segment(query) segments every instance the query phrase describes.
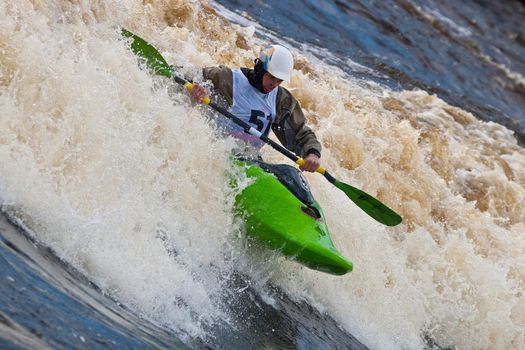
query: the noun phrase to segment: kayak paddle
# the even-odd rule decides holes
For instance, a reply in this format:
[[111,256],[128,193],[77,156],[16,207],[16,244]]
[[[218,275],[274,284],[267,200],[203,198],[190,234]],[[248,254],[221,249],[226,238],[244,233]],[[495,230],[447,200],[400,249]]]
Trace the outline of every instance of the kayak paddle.
[[[375,198],[365,192],[338,180],[328,173],[326,169],[320,167],[315,171],[321,174],[331,183],[346,194],[353,202],[370,216],[379,222],[388,226],[395,226],[402,222],[402,218],[397,213]],[[155,73],[172,79],[179,84],[183,85],[187,90],[192,91],[193,84],[176,75],[159,52],[154,47],[138,36],[123,28],[122,33],[124,37],[132,38],[131,49],[135,55],[146,60],[147,65]],[[225,109],[212,102],[207,96],[201,102],[209,106],[243,128],[245,132],[257,137],[299,165],[303,164],[304,160],[277,143],[270,139],[254,128]]]

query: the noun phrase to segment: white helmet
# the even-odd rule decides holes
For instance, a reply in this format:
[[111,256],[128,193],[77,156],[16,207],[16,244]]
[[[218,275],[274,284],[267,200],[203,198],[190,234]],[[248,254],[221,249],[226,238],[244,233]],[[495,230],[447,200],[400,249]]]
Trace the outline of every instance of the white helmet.
[[263,64],[264,70],[268,72],[277,78],[285,81],[289,81],[291,77],[293,70],[293,57],[291,53],[288,49],[283,46],[279,45],[270,45],[260,51],[259,58]]

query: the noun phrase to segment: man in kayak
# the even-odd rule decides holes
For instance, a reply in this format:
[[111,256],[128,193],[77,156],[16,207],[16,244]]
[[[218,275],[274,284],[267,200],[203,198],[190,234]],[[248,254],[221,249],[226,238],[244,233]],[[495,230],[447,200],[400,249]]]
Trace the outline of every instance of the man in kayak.
[[[293,57],[288,49],[280,45],[269,45],[261,51],[253,69],[245,68],[235,70],[222,66],[203,69],[203,78],[212,82],[216,91],[226,99],[230,112],[255,128],[266,136],[271,128],[281,143],[289,150],[304,158],[304,163],[299,167],[303,171],[313,172],[321,165],[321,146],[314,133],[307,125],[305,117],[299,103],[288,90],[279,85],[284,81],[289,81],[293,71]],[[233,136],[244,141],[256,149],[260,149],[264,143],[255,136],[245,133],[243,129],[225,119],[220,119],[219,126]],[[194,83],[191,94],[194,99],[199,102],[209,94],[204,86]]]

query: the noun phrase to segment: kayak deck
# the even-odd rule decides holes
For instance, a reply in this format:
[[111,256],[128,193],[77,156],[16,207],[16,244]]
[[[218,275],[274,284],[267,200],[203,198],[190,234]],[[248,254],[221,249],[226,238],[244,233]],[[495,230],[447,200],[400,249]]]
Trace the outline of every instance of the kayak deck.
[[[273,166],[265,163],[237,161],[238,165],[246,168],[247,177],[254,179],[253,183],[246,187],[236,198],[236,211],[244,220],[247,234],[256,238],[270,249],[278,250],[285,256],[297,261],[310,268],[331,274],[340,275],[352,271],[353,265],[338,252],[331,239],[321,208],[309,193],[305,195],[305,190],[297,190],[297,186],[290,185],[294,172],[298,172],[295,168],[285,165]],[[277,177],[283,180],[292,190],[295,194],[280,181]],[[301,178],[302,185],[307,187],[306,181]],[[277,175],[270,173],[264,170],[270,170]]]

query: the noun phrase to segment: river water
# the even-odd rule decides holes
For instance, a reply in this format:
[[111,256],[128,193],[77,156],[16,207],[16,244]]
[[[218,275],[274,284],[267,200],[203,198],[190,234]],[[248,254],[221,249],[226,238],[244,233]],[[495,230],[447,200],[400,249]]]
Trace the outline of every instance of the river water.
[[[447,348],[470,349],[522,349],[525,345],[525,210],[524,91],[525,11],[522,2],[346,1],[222,1],[208,3],[186,0],[100,2],[40,1],[0,1],[0,201],[2,209],[0,340],[1,348],[138,348],[404,349]],[[206,107],[199,107],[162,77],[152,77],[136,60],[118,28],[127,27],[157,47],[168,62],[198,80],[201,67],[220,65],[235,67],[250,65],[261,46],[272,40],[289,46],[296,59],[294,77],[287,86],[299,100],[310,123],[323,145],[323,165],[340,179],[372,194],[401,214],[404,223],[391,229],[375,222],[319,175],[306,174],[313,193],[324,209],[335,246],[355,264],[353,273],[335,277],[302,267],[245,240],[241,223],[232,216],[233,198],[239,189],[231,189],[227,177],[232,140],[216,138]],[[262,155],[269,161],[287,163],[286,159],[267,148]]]

